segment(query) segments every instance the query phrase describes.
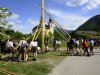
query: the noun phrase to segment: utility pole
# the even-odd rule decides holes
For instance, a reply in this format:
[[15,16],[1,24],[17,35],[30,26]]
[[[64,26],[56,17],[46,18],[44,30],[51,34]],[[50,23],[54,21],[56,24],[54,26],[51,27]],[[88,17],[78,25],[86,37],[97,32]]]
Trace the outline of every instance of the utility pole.
[[44,16],[44,0],[41,0],[41,21],[42,33],[42,51],[44,54],[44,36],[45,32],[44,34],[45,29]]

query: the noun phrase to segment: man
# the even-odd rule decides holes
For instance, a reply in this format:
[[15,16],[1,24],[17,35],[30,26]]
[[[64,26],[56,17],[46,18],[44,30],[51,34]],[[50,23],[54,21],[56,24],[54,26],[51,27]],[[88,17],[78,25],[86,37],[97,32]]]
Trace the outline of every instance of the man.
[[93,52],[94,41],[92,40],[90,40],[90,52],[93,56],[94,53]]
[[59,39],[57,42],[57,46],[58,50],[59,50],[61,43],[61,41]]
[[75,43],[73,38],[71,38],[69,42],[69,51],[70,55],[74,55],[74,43]]
[[54,39],[53,42],[53,47],[56,52],[57,46],[57,40]]
[[27,59],[27,55],[26,52],[27,54],[27,49],[26,49],[28,45],[26,40],[25,39],[24,37],[19,43],[18,48],[19,46],[20,50],[19,54],[20,52],[19,57],[19,61],[22,57],[23,61],[27,61],[26,57]]
[[88,53],[88,48],[89,46],[86,40],[84,38],[84,42],[83,40],[82,44],[84,52],[84,56],[86,52],[88,57],[89,55],[90,57],[89,51]]
[[13,43],[11,39],[9,39],[6,44],[6,52],[5,50],[6,54],[11,54],[11,59],[15,60],[14,59],[13,48],[14,48]]
[[30,43],[30,47],[33,53],[33,61],[36,61],[37,57],[37,48],[38,44],[37,41],[31,41]]

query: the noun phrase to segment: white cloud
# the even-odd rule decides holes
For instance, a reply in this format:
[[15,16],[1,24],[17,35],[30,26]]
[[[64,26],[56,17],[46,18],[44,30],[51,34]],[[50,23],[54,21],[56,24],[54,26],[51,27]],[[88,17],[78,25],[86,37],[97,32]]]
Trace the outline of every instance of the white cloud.
[[59,0],[51,0],[53,1],[61,4],[66,2],[67,1],[69,0],[61,0],[63,1]]
[[64,1],[57,0],[53,0],[59,3],[61,2],[62,3],[66,5],[66,6],[73,7],[80,7],[80,5],[82,9],[87,10],[92,10],[98,8],[100,8],[100,0],[62,0]]
[[24,33],[31,33],[33,28],[38,24],[38,21],[31,18],[27,18],[25,22],[17,24],[14,25],[13,28],[14,29]]
[[27,20],[29,24],[33,25],[31,26],[36,26],[38,23],[38,21],[31,18],[28,18]]
[[36,23],[35,22],[35,20],[34,22],[31,18],[25,19],[27,20],[22,22],[22,20],[20,20],[20,16],[19,15],[14,13],[13,15],[7,18],[7,19],[10,25],[11,24],[12,25],[12,29],[14,29],[14,31],[19,31],[23,33],[28,33],[32,32],[32,28],[35,27],[31,25]]
[[21,19],[20,21],[19,18],[20,16],[17,14],[13,13],[10,17],[7,17],[7,20],[10,22],[14,22],[21,23]]
[[100,0],[90,0],[86,6],[82,8],[85,9],[90,10],[95,9],[100,7]]
[[19,17],[19,15],[14,13],[9,17],[9,19],[14,20],[18,19]]
[[74,30],[82,24],[90,18],[88,17],[86,17],[74,14],[70,13],[67,13],[60,10],[56,10],[51,9],[47,10],[54,16],[56,17],[56,21],[60,23],[62,27],[65,27],[63,28],[67,27],[65,28],[69,30]]
[[15,30],[13,31],[19,31],[23,33],[31,33],[32,31],[33,26],[32,28],[32,26],[20,24],[18,25],[19,24],[14,24],[12,28],[13,29]]
[[87,3],[89,1],[87,0],[68,0],[66,3],[66,5],[72,7],[81,6]]

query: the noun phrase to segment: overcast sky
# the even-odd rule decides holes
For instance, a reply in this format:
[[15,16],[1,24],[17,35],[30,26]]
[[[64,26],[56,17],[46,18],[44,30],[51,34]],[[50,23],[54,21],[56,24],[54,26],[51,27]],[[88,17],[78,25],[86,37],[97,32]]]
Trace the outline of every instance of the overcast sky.
[[[90,18],[96,15],[100,14],[100,0],[44,0],[45,2],[45,8],[58,23],[61,24],[62,27],[69,30],[74,30]],[[12,28],[16,31],[20,31],[24,33],[28,33],[32,32],[32,28],[37,25],[38,21],[40,20],[40,16],[41,12],[39,4],[41,3],[41,0],[0,0],[0,6],[2,6],[6,8],[9,8],[9,12],[10,11],[15,13],[9,18],[11,24],[13,24],[13,27]],[[49,18],[45,13],[45,20],[48,21],[48,17]]]

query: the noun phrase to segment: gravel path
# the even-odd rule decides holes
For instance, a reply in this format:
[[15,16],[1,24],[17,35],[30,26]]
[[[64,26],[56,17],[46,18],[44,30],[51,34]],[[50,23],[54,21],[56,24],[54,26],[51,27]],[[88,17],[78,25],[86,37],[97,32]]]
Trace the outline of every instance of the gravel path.
[[51,73],[48,75],[100,75],[100,49],[95,49],[94,51],[94,55],[90,56],[91,57],[81,56],[69,56],[64,59],[57,67],[53,69]]

